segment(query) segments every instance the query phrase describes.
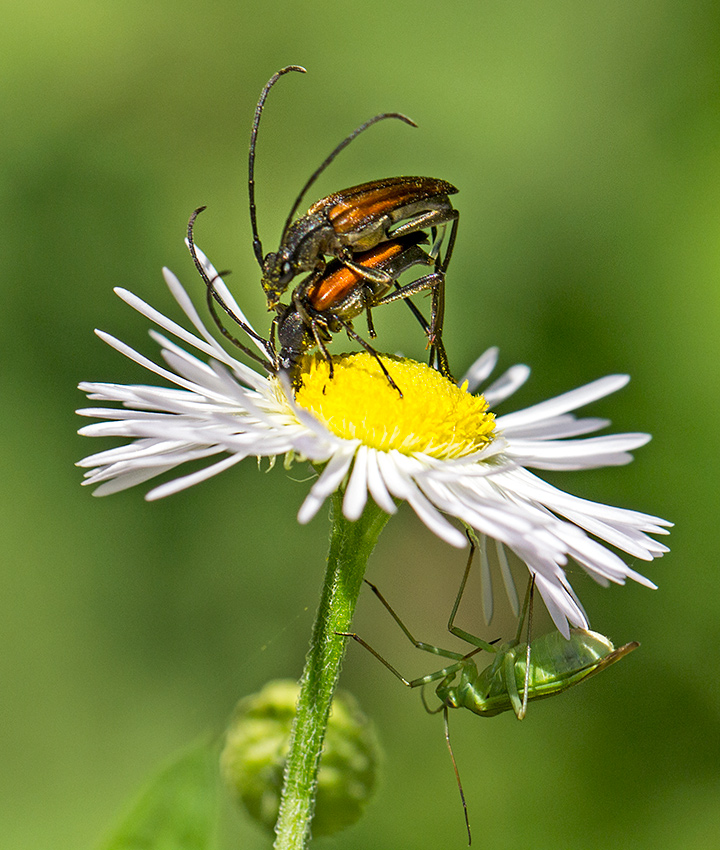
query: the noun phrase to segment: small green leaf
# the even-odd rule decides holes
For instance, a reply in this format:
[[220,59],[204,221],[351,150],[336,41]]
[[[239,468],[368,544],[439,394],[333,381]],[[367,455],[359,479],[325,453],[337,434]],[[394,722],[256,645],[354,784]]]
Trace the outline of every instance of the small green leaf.
[[217,755],[214,747],[205,741],[182,751],[153,778],[132,805],[128,813],[108,841],[100,845],[99,850],[210,850],[217,815]]

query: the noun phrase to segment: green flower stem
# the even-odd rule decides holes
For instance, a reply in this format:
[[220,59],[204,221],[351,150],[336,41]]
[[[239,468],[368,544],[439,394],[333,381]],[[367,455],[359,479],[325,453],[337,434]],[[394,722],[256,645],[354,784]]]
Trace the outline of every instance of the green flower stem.
[[354,522],[348,521],[342,514],[343,492],[337,491],[332,498],[331,517],[332,527],[325,580],[301,683],[301,689],[291,738],[276,832],[275,850],[301,850],[308,846],[315,799],[318,768],[333,695],[339,677],[346,639],[335,633],[349,631],[368,559],[389,516],[370,500],[360,518]]

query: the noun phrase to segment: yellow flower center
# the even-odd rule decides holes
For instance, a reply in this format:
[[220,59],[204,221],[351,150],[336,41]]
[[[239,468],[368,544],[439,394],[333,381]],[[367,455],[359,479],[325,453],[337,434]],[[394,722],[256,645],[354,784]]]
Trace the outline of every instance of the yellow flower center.
[[375,357],[365,352],[333,356],[333,376],[331,380],[328,362],[320,355],[305,357],[302,369],[302,385],[296,395],[296,403],[309,411],[337,436],[350,440],[357,439],[369,447],[382,451],[396,450],[405,454],[422,453],[441,459],[458,458],[480,451],[492,441],[495,422],[484,398],[469,394],[465,386],[459,387],[430,367],[411,360],[383,355],[381,359],[402,395],[390,385]]

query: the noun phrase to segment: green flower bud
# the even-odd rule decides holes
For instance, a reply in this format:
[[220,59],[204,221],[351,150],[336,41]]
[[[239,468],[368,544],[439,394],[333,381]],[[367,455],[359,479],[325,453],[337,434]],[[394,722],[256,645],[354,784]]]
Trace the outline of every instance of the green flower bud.
[[[221,758],[221,769],[226,783],[250,816],[272,832],[277,819],[284,769],[289,747],[289,738],[299,692],[299,685],[293,680],[276,680],[269,683],[258,693],[246,697],[239,702],[227,734]],[[359,819],[376,786],[380,748],[372,725],[349,692],[338,691],[334,697],[319,768],[317,795],[312,830],[314,835],[330,835],[351,825]]]

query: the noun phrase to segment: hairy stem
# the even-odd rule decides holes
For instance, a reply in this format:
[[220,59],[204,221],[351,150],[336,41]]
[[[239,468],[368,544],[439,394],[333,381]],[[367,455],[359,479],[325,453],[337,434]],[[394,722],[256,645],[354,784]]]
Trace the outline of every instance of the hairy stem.
[[332,498],[331,519],[332,525],[325,580],[301,683],[301,688],[286,767],[279,815],[276,827],[275,850],[300,850],[307,847],[310,841],[319,763],[333,695],[339,677],[346,639],[335,633],[349,631],[368,559],[389,516],[370,501],[359,519],[354,522],[348,521],[342,514],[343,492],[337,491]]

